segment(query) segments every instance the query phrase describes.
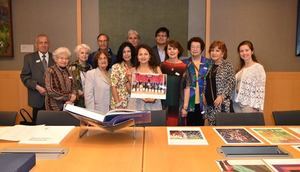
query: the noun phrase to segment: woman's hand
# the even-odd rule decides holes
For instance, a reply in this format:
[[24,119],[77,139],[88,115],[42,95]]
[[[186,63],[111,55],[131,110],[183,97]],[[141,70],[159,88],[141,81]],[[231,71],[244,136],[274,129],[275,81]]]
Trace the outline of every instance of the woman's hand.
[[181,111],[181,117],[187,117],[188,112],[187,111],[186,109],[182,108]]
[[223,101],[223,97],[224,96],[221,95],[217,96],[217,97],[214,102],[214,106],[217,107],[221,106],[221,105]]
[[155,103],[156,99],[147,98],[142,100],[145,102],[146,103]]

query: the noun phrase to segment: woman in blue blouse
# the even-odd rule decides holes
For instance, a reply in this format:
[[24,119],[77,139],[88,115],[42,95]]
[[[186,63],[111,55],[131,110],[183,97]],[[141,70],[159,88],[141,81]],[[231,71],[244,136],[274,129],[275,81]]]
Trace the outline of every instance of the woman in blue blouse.
[[186,124],[190,126],[204,126],[203,111],[203,103],[204,83],[209,67],[211,63],[209,59],[201,55],[205,47],[204,41],[199,37],[192,37],[188,42],[188,49],[191,55],[189,59],[183,61],[187,64],[187,68],[184,76],[183,83],[184,92],[183,95],[183,103],[181,111],[181,116],[186,118]]

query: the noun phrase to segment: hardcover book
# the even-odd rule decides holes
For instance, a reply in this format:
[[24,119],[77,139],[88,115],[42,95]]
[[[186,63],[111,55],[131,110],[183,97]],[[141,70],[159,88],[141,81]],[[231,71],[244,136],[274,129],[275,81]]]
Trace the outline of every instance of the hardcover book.
[[7,172],[27,172],[29,171],[35,166],[36,162],[36,158],[34,153],[0,153],[0,163],[1,169],[0,171]]
[[113,130],[118,129],[136,124],[150,123],[151,121],[151,112],[149,111],[138,111],[126,109],[118,109],[110,111],[109,112],[105,114],[101,114],[94,111],[88,110],[88,109],[68,104],[66,104],[63,111],[67,111],[71,113],[74,117],[78,119],[84,123],[89,124],[93,126],[96,126]]

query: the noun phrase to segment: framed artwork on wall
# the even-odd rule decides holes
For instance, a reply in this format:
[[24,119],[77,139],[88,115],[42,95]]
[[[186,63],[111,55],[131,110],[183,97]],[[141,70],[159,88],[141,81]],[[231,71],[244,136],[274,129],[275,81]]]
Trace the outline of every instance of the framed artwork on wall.
[[13,57],[13,41],[12,24],[11,5],[11,0],[0,0],[0,57]]
[[300,0],[298,0],[297,11],[297,28],[296,43],[296,56],[300,56]]

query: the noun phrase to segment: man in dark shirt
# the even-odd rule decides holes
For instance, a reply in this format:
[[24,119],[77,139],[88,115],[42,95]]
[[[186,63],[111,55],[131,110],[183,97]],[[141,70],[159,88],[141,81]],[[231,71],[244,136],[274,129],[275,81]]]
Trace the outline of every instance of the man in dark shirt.
[[94,67],[92,68],[96,68],[98,66],[94,66],[94,65],[93,61],[96,54],[99,50],[103,50],[107,51],[111,59],[111,64],[109,64],[109,68],[110,67],[116,62],[116,57],[113,53],[111,49],[108,47],[109,43],[109,39],[108,35],[104,34],[105,33],[100,33],[97,37],[97,42],[99,47],[98,50],[91,53],[88,58],[88,63]]
[[157,65],[160,65],[165,59],[166,54],[165,53],[165,49],[167,42],[169,39],[169,30],[165,27],[161,27],[157,29],[155,33],[155,38],[156,44],[153,48],[153,50],[155,57]]

